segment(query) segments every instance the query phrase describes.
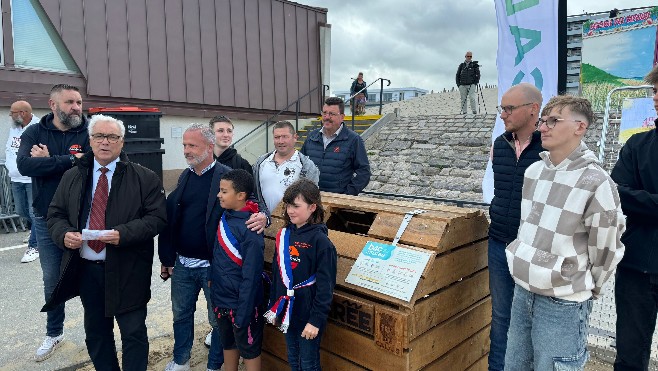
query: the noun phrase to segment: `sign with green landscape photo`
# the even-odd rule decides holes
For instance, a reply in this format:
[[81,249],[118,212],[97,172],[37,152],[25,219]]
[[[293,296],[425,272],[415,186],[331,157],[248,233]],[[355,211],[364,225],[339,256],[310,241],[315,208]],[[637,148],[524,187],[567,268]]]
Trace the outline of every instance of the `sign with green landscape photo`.
[[[586,21],[583,25],[583,36],[581,78],[582,95],[591,101],[596,111],[603,112],[605,107],[605,100],[609,91],[616,87],[644,85],[643,78],[651,69],[658,58],[658,51],[656,43],[656,37],[658,17],[658,6],[651,9],[623,15],[618,17],[596,21]],[[637,90],[615,95],[611,107],[621,107],[624,98],[631,97],[646,97],[646,90]]]

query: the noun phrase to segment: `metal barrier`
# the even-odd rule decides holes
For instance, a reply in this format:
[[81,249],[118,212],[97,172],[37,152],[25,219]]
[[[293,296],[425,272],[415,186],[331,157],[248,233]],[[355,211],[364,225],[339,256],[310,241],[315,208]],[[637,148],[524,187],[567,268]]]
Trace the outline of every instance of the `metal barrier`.
[[15,213],[15,208],[11,185],[11,181],[8,175],[8,171],[5,165],[4,160],[0,164],[0,226],[5,229],[6,233],[10,233],[10,226],[14,232],[18,232],[17,224],[21,227],[22,231],[26,230],[25,226],[19,215]]

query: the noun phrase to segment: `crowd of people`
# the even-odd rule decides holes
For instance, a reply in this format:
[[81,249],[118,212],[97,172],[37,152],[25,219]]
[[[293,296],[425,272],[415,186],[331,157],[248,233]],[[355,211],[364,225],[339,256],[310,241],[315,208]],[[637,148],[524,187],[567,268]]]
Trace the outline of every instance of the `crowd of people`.
[[[46,321],[45,339],[36,352],[35,361],[45,361],[62,342],[66,300],[79,296],[83,306],[87,350],[96,370],[119,370],[113,331],[115,319],[121,333],[124,370],[146,370],[149,346],[145,323],[156,235],[162,280],[171,280],[174,344],[172,358],[165,370],[189,370],[194,330],[194,314],[200,291],[204,291],[210,327],[207,370],[237,370],[240,356],[248,370],[259,370],[264,327],[267,321],[284,332],[290,367],[294,370],[320,370],[319,346],[326,323],[336,279],[337,254],[326,227],[320,191],[358,195],[370,181],[370,167],[363,139],[344,125],[344,101],[336,97],[326,98],[322,110],[322,127],[310,133],[299,151],[294,148],[299,135],[287,120],[272,125],[275,150],[260,156],[252,166],[231,147],[234,125],[226,116],[213,117],[208,124],[190,124],[183,133],[183,155],[189,167],[182,172],[174,190],[167,196],[158,175],[131,161],[123,151],[125,128],[122,121],[99,114],[88,120],[83,114],[81,94],[74,86],[58,85],[52,88],[49,103],[52,112],[39,119],[33,116],[28,102],[18,101],[11,106],[12,128],[7,147],[7,161],[18,210],[33,230],[23,261],[40,259],[43,274]],[[488,260],[492,306],[489,370],[583,369],[588,358],[587,339],[592,301],[604,295],[601,288],[616,270],[617,352],[614,370],[647,370],[658,305],[658,255],[651,251],[658,241],[654,219],[658,209],[658,171],[651,165],[658,139],[656,129],[632,136],[622,149],[610,176],[581,139],[596,118],[588,99],[559,95],[544,102],[540,91],[533,84],[521,83],[505,92],[497,109],[506,129],[494,142],[491,153],[495,192],[490,208]],[[271,223],[271,213],[283,202],[285,226],[277,232],[271,277],[264,281],[264,231]],[[653,87],[655,107],[658,112],[658,70],[656,66],[645,78]]]
[[[161,179],[152,171],[131,161],[123,150],[125,134],[123,121],[100,114],[87,119],[83,113],[81,94],[74,85],[54,85],[49,98],[50,113],[38,120],[27,101],[17,101],[9,108],[13,124],[7,146],[7,161],[18,210],[31,228],[30,240],[22,262],[39,260],[43,271],[44,303],[42,311],[47,313],[45,338],[33,357],[38,363],[50,357],[64,339],[65,302],[79,296],[84,310],[85,343],[96,370],[146,370],[149,346],[145,321],[150,297],[151,273],[157,235],[161,280],[171,280],[174,344],[172,358],[165,370],[188,370],[190,366],[196,304],[200,291],[204,291],[211,328],[207,370],[237,370],[239,357],[243,358],[247,370],[259,370],[263,328],[267,321],[285,333],[289,362],[294,369],[319,369],[319,345],[326,323],[335,284],[337,251],[328,237],[320,191],[358,195],[369,182],[370,169],[363,140],[343,124],[344,102],[339,98],[326,98],[322,114],[323,126],[311,133],[300,152],[294,148],[298,137],[292,124],[283,120],[272,125],[275,150],[259,157],[253,167],[232,148],[234,124],[225,116],[213,117],[208,124],[190,124],[183,133],[183,155],[189,167],[182,172],[174,190],[166,196]],[[270,214],[282,201],[285,205],[283,217],[286,223],[278,234],[276,251],[272,259],[269,297],[264,297],[264,229],[271,224]],[[113,328],[116,320],[122,340],[122,367],[119,366]]]

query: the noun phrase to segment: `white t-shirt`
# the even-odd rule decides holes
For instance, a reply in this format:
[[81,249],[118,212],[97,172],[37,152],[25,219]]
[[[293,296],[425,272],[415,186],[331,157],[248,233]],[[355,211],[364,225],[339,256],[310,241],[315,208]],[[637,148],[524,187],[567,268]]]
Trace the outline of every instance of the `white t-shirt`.
[[274,161],[275,151],[259,165],[259,180],[263,198],[271,213],[281,201],[285,191],[289,186],[300,178],[300,174],[302,169],[302,166],[297,149],[289,160],[288,160],[279,165]]

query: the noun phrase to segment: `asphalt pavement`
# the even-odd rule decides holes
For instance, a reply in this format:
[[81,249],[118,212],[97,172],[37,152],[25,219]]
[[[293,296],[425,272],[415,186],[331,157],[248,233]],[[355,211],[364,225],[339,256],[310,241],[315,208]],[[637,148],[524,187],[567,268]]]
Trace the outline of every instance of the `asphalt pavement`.
[[[79,298],[71,299],[66,305],[66,317],[64,325],[64,341],[51,357],[42,362],[35,362],[32,358],[45,337],[46,314],[39,311],[44,302],[42,275],[39,259],[29,263],[19,263],[27,246],[22,242],[27,236],[27,232],[7,233],[0,228],[0,371],[19,370],[67,370],[90,369],[90,362],[84,342],[83,313]],[[173,335],[170,293],[170,281],[164,282],[159,278],[159,263],[156,246],[152,278],[152,298],[148,305],[147,326],[151,345],[150,352],[149,369],[161,370],[170,358],[173,345]],[[193,350],[193,363],[199,364],[192,369],[204,369],[207,352],[204,347],[199,345],[197,340],[202,340],[209,329],[203,294],[200,295],[195,316],[195,334],[197,344]],[[115,337],[119,351],[121,347],[117,326],[115,326]]]

